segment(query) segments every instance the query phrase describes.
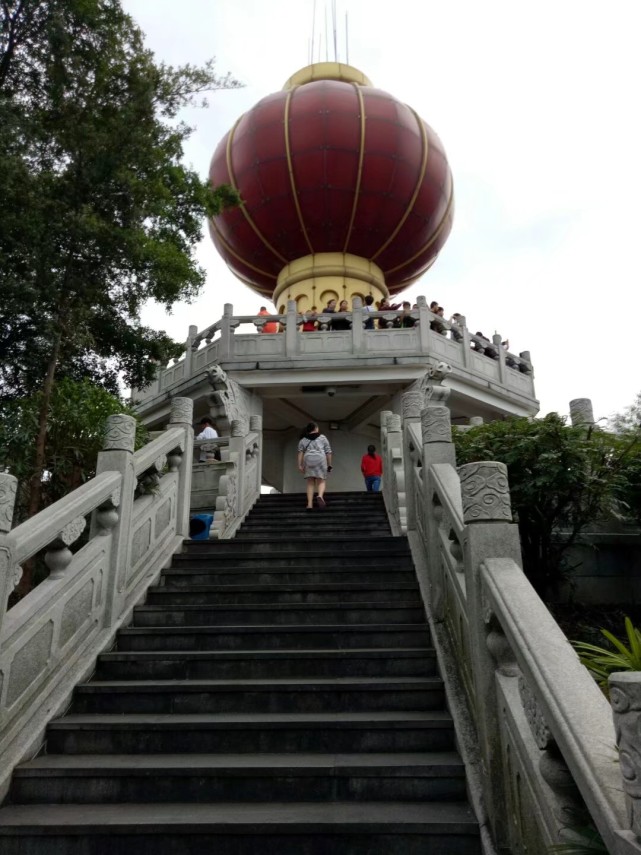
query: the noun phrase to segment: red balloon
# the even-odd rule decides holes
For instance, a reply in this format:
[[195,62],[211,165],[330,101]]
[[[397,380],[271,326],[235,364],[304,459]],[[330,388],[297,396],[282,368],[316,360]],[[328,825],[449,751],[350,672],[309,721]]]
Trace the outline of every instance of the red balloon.
[[213,242],[233,272],[250,286],[269,298],[282,267],[298,258],[320,252],[346,252],[371,260],[382,269],[390,294],[402,290],[431,266],[450,233],[453,214],[453,181],[442,144],[433,130],[409,107],[382,90],[337,80],[318,80],[267,96],[255,105],[219,143],[210,165],[211,184],[227,183],[237,188],[243,201],[241,207],[224,211],[209,224]]

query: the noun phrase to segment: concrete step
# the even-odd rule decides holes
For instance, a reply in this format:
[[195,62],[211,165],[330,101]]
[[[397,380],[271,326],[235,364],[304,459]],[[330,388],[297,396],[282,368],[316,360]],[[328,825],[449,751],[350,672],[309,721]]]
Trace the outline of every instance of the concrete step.
[[253,570],[245,569],[238,569],[234,566],[223,568],[217,563],[208,564],[198,561],[192,568],[186,564],[175,566],[163,572],[163,581],[166,588],[191,588],[201,585],[247,586],[281,584],[305,587],[312,585],[358,584],[366,580],[370,583],[378,585],[389,584],[393,586],[416,584],[416,578],[413,568],[370,565],[359,568],[314,569],[303,566],[298,568],[274,566],[270,568],[266,567],[259,567]]
[[[308,541],[315,548],[320,539],[333,541],[336,527],[343,522],[338,520],[331,525],[322,526],[318,525],[279,521],[276,528],[273,522],[268,524],[253,524],[245,526],[239,529],[235,537],[236,542],[244,542],[248,540],[259,540],[264,541],[268,538],[272,542],[293,540],[303,544]],[[389,529],[383,529],[377,524],[370,526],[364,525],[359,527],[358,531],[359,537],[366,536],[369,541],[390,538]]]
[[409,710],[432,710],[442,708],[445,699],[441,678],[433,677],[362,678],[251,680],[149,681],[144,682],[120,681],[96,681],[76,686],[71,711],[77,713],[174,713],[185,714],[237,712],[347,712]]
[[[360,491],[327,491],[325,495],[328,500],[348,506],[350,505],[372,507],[384,507],[383,493],[371,493],[364,489]],[[301,499],[306,497],[304,482],[301,482],[301,489],[297,492],[282,494],[262,494],[255,506],[263,506],[286,507],[297,503]]]
[[213,553],[202,550],[186,552],[174,555],[169,573],[185,568],[210,568],[215,571],[232,569],[251,570],[266,568],[275,572],[281,569],[306,569],[318,571],[361,570],[365,573],[369,567],[377,567],[389,572],[402,569],[414,573],[411,554],[404,545],[393,552],[379,553],[371,549],[362,554],[354,553],[319,557],[303,549],[296,552],[273,552],[263,555],[257,552],[232,554],[223,552]]
[[[335,523],[335,518],[338,514],[344,519],[359,525],[362,521],[376,521],[383,525],[389,525],[389,519],[384,506],[376,507],[342,506],[334,502],[329,502],[323,510],[315,505],[315,510],[322,511],[322,514],[313,514],[314,522],[323,523],[325,517],[331,518]],[[304,521],[307,516],[306,499],[303,497],[293,506],[276,510],[272,507],[265,507],[258,504],[253,507],[246,516],[245,521],[252,521],[258,519],[281,523],[282,519]]]
[[416,598],[392,604],[377,603],[289,604],[255,604],[228,606],[183,605],[178,606],[145,605],[134,608],[134,622],[136,626],[197,626],[238,624],[251,625],[334,624],[390,623],[394,624],[417,623],[425,619],[422,603]]
[[287,604],[368,603],[379,602],[390,603],[418,596],[418,582],[412,583],[377,584],[359,583],[327,583],[303,585],[272,584],[258,585],[192,585],[188,588],[178,588],[166,585],[153,587],[147,591],[146,605],[210,605],[265,604],[270,603]]
[[189,804],[49,805],[13,806],[0,810],[0,849],[4,855],[168,855],[291,855],[443,855],[482,855],[478,824],[468,804],[462,801],[430,803],[423,802],[377,802],[318,802]]
[[318,754],[301,752],[293,755],[274,754],[122,755],[44,755],[15,769],[10,796],[12,802],[22,804],[76,804],[136,802],[230,802],[331,801],[462,800],[465,796],[465,770],[460,757],[454,752],[384,754],[376,753]]
[[[335,535],[322,539],[316,538],[312,544],[306,543],[304,539],[296,537],[295,533],[282,531],[279,535],[273,534],[256,542],[244,539],[236,539],[212,541],[189,541],[185,543],[183,554],[219,559],[224,556],[238,556],[246,554],[254,554],[269,555],[273,558],[280,555],[303,554],[309,559],[311,551],[314,557],[335,555],[341,556],[347,553],[363,556],[378,555],[411,555],[406,537],[382,536],[376,538],[376,543],[372,545],[372,539],[368,537]],[[286,535],[286,539],[281,539],[280,534]]]
[[70,714],[53,722],[47,730],[47,754],[92,754],[241,753],[358,752],[451,751],[454,747],[453,720],[445,710],[429,711],[373,712],[251,714],[247,713],[174,715],[124,715]]
[[349,676],[370,677],[430,676],[436,673],[435,651],[428,649],[404,649],[400,650],[389,649],[337,651],[317,650],[265,650],[234,652],[114,652],[103,654],[98,659],[96,675],[97,680],[150,680],[253,679],[304,677],[345,677]]
[[198,650],[309,649],[345,650],[382,647],[400,649],[405,646],[414,647],[430,646],[430,634],[426,623],[421,621],[415,624],[391,625],[374,624],[357,626],[349,625],[303,625],[279,626],[260,625],[248,626],[168,627],[129,627],[120,631],[117,638],[118,651],[145,650]]

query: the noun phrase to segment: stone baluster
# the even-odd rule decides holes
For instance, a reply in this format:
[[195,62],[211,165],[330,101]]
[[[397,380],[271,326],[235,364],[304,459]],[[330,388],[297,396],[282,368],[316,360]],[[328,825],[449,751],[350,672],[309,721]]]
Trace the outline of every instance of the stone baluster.
[[220,324],[220,341],[219,360],[229,359],[232,356],[234,327],[232,326],[233,304],[226,303],[224,306],[223,315]]
[[285,345],[286,355],[292,357],[298,355],[299,351],[300,341],[298,333],[298,324],[297,305],[295,300],[287,300],[285,336]]
[[472,427],[480,426],[484,424],[484,418],[480,416],[471,416],[468,421],[469,426]]
[[63,578],[65,571],[71,562],[73,555],[69,547],[80,537],[86,526],[86,521],[84,517],[78,517],[66,525],[62,530],[58,536],[49,546],[44,558],[45,563],[49,570],[49,579],[54,580]]
[[352,353],[357,354],[365,352],[365,339],[364,324],[367,319],[368,315],[364,310],[362,301],[360,297],[354,297],[352,301],[351,333],[352,335]]
[[463,515],[466,531],[464,542],[464,558],[470,639],[471,669],[475,676],[475,707],[478,713],[476,720],[485,778],[484,792],[488,803],[488,816],[492,818],[495,842],[507,840],[506,818],[504,808],[507,803],[503,777],[499,722],[500,714],[497,703],[495,676],[497,664],[492,654],[492,617],[484,604],[481,565],[485,559],[498,557],[512,559],[519,568],[521,564],[520,542],[517,527],[513,522],[506,465],[499,462],[484,461],[459,466]]
[[408,391],[402,395],[403,441],[403,455],[405,470],[405,483],[409,488],[407,492],[407,531],[416,530],[416,503],[413,490],[414,480],[412,453],[411,447],[415,441],[413,432],[410,426],[420,424],[421,416],[421,409],[425,395],[420,391]]
[[572,426],[579,426],[588,429],[594,426],[594,418],[592,402],[589,398],[578,398],[570,401],[569,405],[570,411],[570,417]]
[[21,567],[15,566],[11,548],[7,536],[11,529],[17,492],[18,482],[15,477],[7,473],[0,472],[0,629],[6,608],[8,598],[20,580],[22,573]]
[[120,485],[103,505],[92,514],[91,536],[104,534],[108,519],[100,515],[114,510],[117,514],[119,519],[106,531],[111,533],[110,565],[105,583],[105,625],[109,626],[122,610],[125,592],[127,565],[129,554],[134,495],[137,484],[133,461],[136,427],[136,420],[128,415],[120,414],[111,416],[106,420],[103,447],[97,458],[96,475],[111,471],[119,472],[121,476]]

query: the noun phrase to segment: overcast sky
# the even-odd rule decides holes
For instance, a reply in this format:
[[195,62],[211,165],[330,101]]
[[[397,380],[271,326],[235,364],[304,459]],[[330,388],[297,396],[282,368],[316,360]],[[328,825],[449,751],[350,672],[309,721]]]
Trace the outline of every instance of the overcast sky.
[[[597,418],[625,408],[641,389],[639,256],[641,219],[641,120],[639,110],[641,0],[449,0],[436,3],[429,0],[337,0],[339,59],[345,61],[345,13],[348,17],[349,61],[380,87],[412,106],[442,138],[454,177],[456,209],[452,233],[433,268],[405,294],[412,301],[420,294],[466,316],[471,330],[508,337],[513,351],[531,350],[541,414],[554,410],[567,414],[570,398],[592,397]],[[215,55],[219,72],[229,71],[247,85],[243,90],[215,93],[207,110],[192,110],[184,117],[195,129],[185,153],[188,161],[204,177],[216,144],[241,114],[263,97],[280,89],[291,74],[308,63],[315,0],[123,0],[125,9],[138,21],[158,59],[174,64],[200,63]],[[201,298],[194,304],[177,306],[171,317],[153,306],[144,312],[143,321],[184,340],[190,323],[204,328],[219,318],[227,301],[238,314],[255,313],[263,300],[233,277],[206,236],[197,252],[208,278]],[[316,0],[316,59],[325,60],[325,8],[333,51],[331,0]]]

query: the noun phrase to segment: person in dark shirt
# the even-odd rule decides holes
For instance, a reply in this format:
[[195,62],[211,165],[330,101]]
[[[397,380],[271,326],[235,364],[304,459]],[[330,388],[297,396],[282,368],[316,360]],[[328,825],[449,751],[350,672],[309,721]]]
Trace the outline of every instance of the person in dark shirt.
[[[331,320],[331,330],[349,330],[351,327],[351,321],[346,318],[337,318]],[[343,313],[349,312],[349,305],[347,300],[342,300],[339,305],[338,312]]]

